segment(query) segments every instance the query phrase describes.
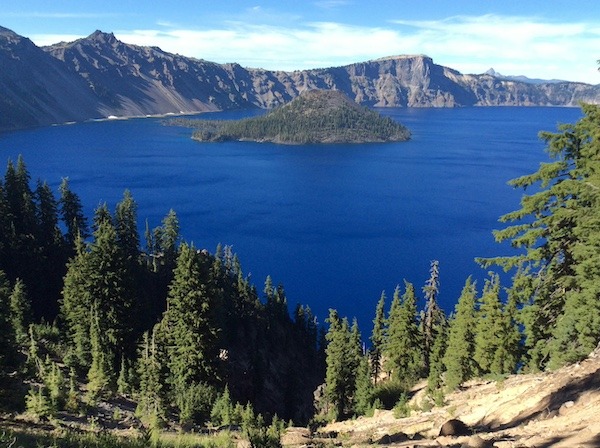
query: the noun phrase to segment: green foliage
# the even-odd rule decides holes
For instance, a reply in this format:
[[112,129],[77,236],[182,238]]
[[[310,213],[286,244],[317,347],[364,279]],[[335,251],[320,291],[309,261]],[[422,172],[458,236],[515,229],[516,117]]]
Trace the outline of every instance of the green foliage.
[[490,274],[490,278],[486,280],[480,300],[479,312],[475,330],[475,348],[473,358],[477,362],[480,373],[485,374],[500,375],[514,372],[518,358],[520,338],[516,329],[515,317],[517,310],[514,301],[505,306],[501,303],[500,294],[500,282],[497,274]]
[[214,296],[210,295],[209,276],[209,261],[205,255],[196,251],[194,247],[183,243],[179,255],[173,281],[169,287],[168,304],[168,310],[163,319],[168,330],[168,360],[172,383],[179,387],[185,384],[209,382],[214,384],[218,378],[218,351],[217,340],[218,328],[216,322],[215,309],[216,305]]
[[429,375],[430,365],[430,359],[438,331],[442,327],[446,325],[446,318],[437,301],[437,297],[439,293],[439,262],[436,260],[432,260],[430,270],[430,277],[423,288],[425,299],[425,310],[422,324],[423,332],[423,346],[424,368],[425,373]]
[[511,241],[512,246],[524,249],[519,255],[482,261],[484,265],[499,264],[506,269],[517,268],[516,292],[524,309],[522,314],[525,331],[530,370],[557,366],[584,358],[596,345],[600,337],[600,307],[598,303],[600,264],[599,248],[600,220],[599,214],[600,196],[599,159],[600,149],[600,106],[583,104],[584,117],[575,124],[560,125],[558,133],[543,132],[539,135],[546,141],[551,162],[541,164],[537,172],[512,180],[511,184],[518,188],[539,187],[537,192],[522,197],[520,209],[502,217],[500,221],[514,223],[506,228],[495,232],[497,241]]
[[395,290],[389,314],[387,333],[383,349],[383,356],[386,361],[385,367],[395,380],[404,384],[406,388],[411,387],[420,377],[422,369],[423,349],[422,340],[418,328],[416,299],[414,287],[411,283],[405,281],[405,293],[401,298],[399,285]]
[[[22,382],[20,350],[27,353],[27,374],[44,384],[45,396],[54,407],[82,413],[82,402],[90,411],[97,402],[118,392],[139,400],[138,413],[152,433],[170,416],[178,413],[185,425],[205,422],[223,385],[229,382],[232,402],[252,402],[271,415],[276,412],[300,422],[309,421],[313,390],[323,381],[324,355],[319,352],[317,320],[308,307],[299,306],[293,321],[290,317],[283,286],[273,287],[270,299],[262,304],[249,278],[242,273],[239,261],[228,245],[215,256],[186,246],[180,250],[179,221],[172,209],[159,227],[147,232],[147,252],[140,252],[136,218],[136,204],[127,190],[112,216],[105,204],[96,209],[91,239],[78,198],[70,189],[66,178],[61,185],[61,199],[56,202],[46,182],[38,182],[35,193],[28,186],[29,176],[21,159],[17,167],[10,163],[7,169],[8,183],[0,182],[0,231],[0,265],[10,271],[0,277],[0,403],[17,402],[22,406],[25,392],[2,390]],[[143,333],[155,327],[147,357],[140,350],[137,362],[138,374],[132,374],[135,345]],[[63,293],[43,294],[40,285],[47,279],[58,280]],[[234,405],[234,420],[244,420],[241,405]],[[21,348],[17,343],[14,328],[19,328]],[[59,320],[51,307],[61,306]],[[64,364],[70,369],[63,372],[55,366]],[[31,304],[32,316],[28,316],[27,302]],[[59,378],[71,370],[69,379]],[[82,388],[76,380],[87,382]],[[357,331],[352,337],[359,340]]]
[[357,373],[354,402],[354,410],[357,415],[366,415],[372,408],[374,387],[371,375],[371,369],[369,363],[369,356],[362,356],[360,362]]
[[234,121],[190,120],[188,123],[196,129],[192,138],[203,141],[250,140],[255,141],[272,141],[278,143],[298,144],[321,143],[352,143],[398,141],[408,140],[411,134],[405,127],[388,117],[383,117],[375,111],[359,106],[338,92],[312,91],[298,97],[289,103],[263,116]]
[[476,307],[476,301],[477,293],[475,284],[469,277],[466,281],[456,306],[455,311],[450,320],[449,327],[448,345],[443,359],[443,363],[446,371],[445,384],[449,390],[453,390],[465,381],[476,375],[478,371],[477,365],[473,359],[475,348],[475,328],[477,320]]
[[89,284],[91,268],[89,264],[89,254],[82,239],[78,237],[75,242],[75,255],[69,262],[67,266],[67,272],[65,277],[61,303],[61,313],[66,324],[66,330],[69,340],[73,363],[80,366],[89,368],[91,362],[90,321],[90,315],[89,311],[92,307],[93,301],[92,290]]
[[17,279],[14,285],[10,298],[11,321],[16,340],[17,343],[22,344],[26,343],[28,339],[28,329],[32,319],[31,312],[31,305],[27,294],[25,285],[21,279]]
[[79,394],[78,394],[75,370],[72,367],[69,372],[69,388],[66,395],[64,407],[66,411],[74,413],[78,412],[80,408]]
[[357,372],[361,357],[360,337],[356,320],[350,330],[346,317],[341,319],[336,310],[331,309],[328,317],[329,329],[326,337],[328,342],[326,350],[326,371],[325,398],[331,406],[331,411],[334,419],[341,419],[353,412],[353,400],[356,392]]
[[381,296],[377,304],[375,312],[375,317],[373,321],[373,331],[370,339],[371,343],[370,356],[371,372],[375,385],[378,381],[382,366],[382,354],[384,350],[384,346],[386,333],[385,302],[386,296],[383,290]]
[[391,380],[382,381],[375,386],[373,392],[373,403],[379,403],[380,409],[392,409],[403,394],[407,391],[405,383],[400,381],[391,379]]
[[17,356],[16,337],[11,318],[11,291],[10,284],[3,271],[0,271],[0,327],[3,331],[0,331],[0,377],[8,373],[10,369],[15,367],[17,362]]
[[205,383],[192,383],[186,384],[176,383],[174,390],[174,402],[179,412],[179,422],[185,426],[196,423],[201,424],[208,421],[217,394],[214,387]]
[[44,385],[37,385],[39,386],[32,385],[25,399],[26,403],[26,412],[33,417],[37,419],[47,419],[54,416],[57,410],[52,405],[51,400],[49,399],[47,390]]
[[45,386],[52,409],[59,410],[63,410],[65,406],[66,394],[64,376],[57,363],[50,361],[46,363],[46,374],[44,380]]
[[164,401],[163,380],[161,377],[161,367],[156,340],[156,330],[154,330],[150,339],[148,333],[144,333],[143,338],[143,344],[137,368],[137,372],[139,379],[139,388],[137,396],[137,402],[136,415],[146,427],[153,431],[161,427],[166,419],[166,407]]
[[402,418],[409,417],[412,411],[409,405],[409,399],[407,394],[401,394],[393,408],[393,414],[396,419]]
[[89,234],[87,220],[83,211],[83,207],[79,198],[69,187],[68,178],[63,178],[59,188],[60,196],[59,204],[61,216],[67,230],[64,236],[67,246],[73,248],[77,238],[86,238]]
[[210,414],[211,423],[214,425],[228,425],[241,424],[241,414],[236,416],[236,407],[233,403],[230,396],[229,388],[226,386],[224,391],[215,401]]
[[127,367],[127,363],[125,358],[122,354],[119,373],[117,380],[117,392],[122,395],[126,395],[130,391],[131,385],[130,386],[129,370]]
[[432,395],[442,387],[443,375],[445,371],[443,360],[447,345],[447,325],[441,324],[436,328],[435,337],[431,351],[429,365],[430,366],[427,381],[427,388],[429,395]]
[[244,431],[247,438],[252,448],[281,448],[281,435],[284,428],[283,421],[279,420],[275,414],[271,425],[266,426],[260,413],[253,424],[246,427]]
[[88,379],[86,399],[92,404],[97,398],[109,395],[113,389],[114,381],[114,366],[111,362],[111,356],[107,349],[106,335],[101,330],[100,319],[98,315],[97,305],[95,303],[91,313],[92,315],[90,325],[91,364],[87,375]]

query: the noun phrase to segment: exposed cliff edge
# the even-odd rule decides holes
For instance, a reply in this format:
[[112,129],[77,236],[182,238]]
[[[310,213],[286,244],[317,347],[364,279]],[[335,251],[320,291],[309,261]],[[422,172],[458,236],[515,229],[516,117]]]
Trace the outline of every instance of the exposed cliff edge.
[[335,90],[310,90],[301,94],[290,102],[262,116],[236,120],[219,121],[209,120],[187,120],[188,124],[196,129],[193,134],[193,138],[200,141],[227,141],[231,140],[269,142],[284,144],[343,143],[363,143],[405,141],[411,137],[407,128],[388,117],[384,117],[369,108],[356,104],[343,93]]
[[576,106],[580,101],[600,103],[600,85],[566,82],[531,83],[497,77],[492,74],[468,75],[433,63],[432,59],[422,55],[389,57],[339,67],[289,72],[244,68],[237,64],[219,64],[165,52],[156,47],[143,47],[120,42],[113,34],[97,31],[85,38],[41,48],[10,30],[0,27],[0,86],[4,94],[0,101],[0,130],[112,116],[142,116],[150,114],[185,113],[257,107],[272,108],[288,102],[305,90],[328,89],[341,91],[360,104],[379,107],[531,106]]

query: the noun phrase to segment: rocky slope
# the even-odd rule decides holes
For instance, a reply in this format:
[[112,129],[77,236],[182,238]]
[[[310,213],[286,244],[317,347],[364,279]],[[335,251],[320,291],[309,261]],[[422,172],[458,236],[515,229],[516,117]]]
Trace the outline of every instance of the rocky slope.
[[[415,409],[410,417],[395,419],[391,411],[380,411],[373,417],[331,424],[321,430],[321,434],[336,435],[334,444],[359,447],[375,444],[399,447],[477,447],[481,448],[570,447],[600,447],[600,420],[597,413],[600,408],[600,348],[580,363],[565,367],[554,372],[512,376],[502,381],[480,380],[468,382],[459,390],[447,396],[444,407],[428,409],[423,389],[416,388],[410,404]],[[465,423],[470,434],[459,436],[440,436],[440,431],[444,423],[451,419],[458,419]],[[301,440],[289,433],[289,442]]]
[[4,130],[93,118],[102,116],[97,109],[96,100],[81,77],[66,70],[64,64],[33,44],[29,39],[24,38],[5,28],[0,27],[0,130]]
[[0,130],[102,117],[211,111],[251,107],[272,108],[286,103],[304,91],[315,89],[331,89],[340,90],[357,102],[368,106],[389,107],[521,106],[542,105],[576,106],[579,101],[600,103],[600,85],[566,82],[552,82],[536,84],[500,78],[492,74],[466,75],[433,63],[432,59],[424,55],[390,57],[339,67],[289,72],[244,68],[237,64],[219,64],[165,52],[156,47],[143,47],[120,42],[114,35],[97,31],[85,38],[68,43],[64,42],[38,49],[31,41],[4,28],[0,28],[0,86],[4,94],[0,104]]

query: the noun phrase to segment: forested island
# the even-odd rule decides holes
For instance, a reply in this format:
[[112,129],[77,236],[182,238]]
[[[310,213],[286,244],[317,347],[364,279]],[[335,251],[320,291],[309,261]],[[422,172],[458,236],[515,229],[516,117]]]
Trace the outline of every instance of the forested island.
[[[517,256],[480,260],[485,267],[500,266],[513,272],[512,282],[501,286],[499,274],[492,272],[482,286],[468,279],[451,315],[438,306],[440,264],[433,260],[428,281],[420,288],[407,281],[396,288],[390,302],[384,292],[375,308],[372,328],[362,333],[357,323],[331,310],[324,327],[305,305],[290,309],[284,288],[267,278],[261,290],[250,281],[230,247],[217,247],[214,253],[186,242],[180,234],[177,214],[171,210],[157,227],[148,226],[143,238],[138,234],[137,205],[127,190],[113,211],[101,203],[89,224],[79,198],[64,178],[57,196],[44,180],[33,185],[24,160],[9,161],[0,188],[0,415],[15,426],[0,435],[6,446],[108,447],[177,446],[233,446],[233,439],[245,438],[251,447],[280,447],[280,436],[287,425],[307,425],[316,435],[321,424],[392,409],[397,419],[413,412],[407,405],[414,384],[425,382],[421,410],[443,405],[446,396],[472,378],[504,379],[510,374],[551,370],[584,359],[600,341],[600,157],[600,106],[583,105],[584,117],[576,124],[562,125],[557,133],[542,133],[552,160],[536,172],[510,181],[518,189],[540,184],[540,189],[522,197],[521,208],[500,218],[509,226],[494,233],[497,239],[523,249]],[[217,433],[208,441],[173,442],[174,434],[198,436],[202,431]],[[58,428],[56,433],[34,436],[22,428]],[[123,440],[116,430],[129,431]]]
[[403,141],[410,139],[410,130],[388,117],[384,117],[372,110],[357,104],[340,91],[311,90],[303,93],[289,103],[269,112],[264,116],[248,118],[240,120],[183,120],[175,121],[195,128],[192,139],[200,141],[215,142],[238,140],[243,141],[270,142],[281,144],[304,144],[365,143]]

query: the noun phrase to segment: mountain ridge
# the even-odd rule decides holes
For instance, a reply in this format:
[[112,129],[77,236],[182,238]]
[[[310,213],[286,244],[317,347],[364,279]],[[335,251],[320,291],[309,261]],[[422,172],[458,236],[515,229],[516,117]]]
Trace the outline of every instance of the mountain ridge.
[[249,108],[271,109],[288,102],[306,90],[340,90],[360,104],[372,107],[453,107],[476,106],[576,106],[580,101],[600,103],[600,85],[569,82],[533,84],[516,80],[503,79],[487,74],[463,74],[451,68],[435,64],[432,58],[424,55],[397,55],[335,67],[288,72],[243,67],[236,63],[221,64],[166,52],[155,46],[139,46],[121,42],[113,34],[97,30],[87,37],[37,48],[30,40],[4,28],[0,29],[0,60],[4,69],[0,75],[0,86],[7,94],[0,101],[0,130],[5,130],[114,116],[128,117],[174,113],[181,114]]

